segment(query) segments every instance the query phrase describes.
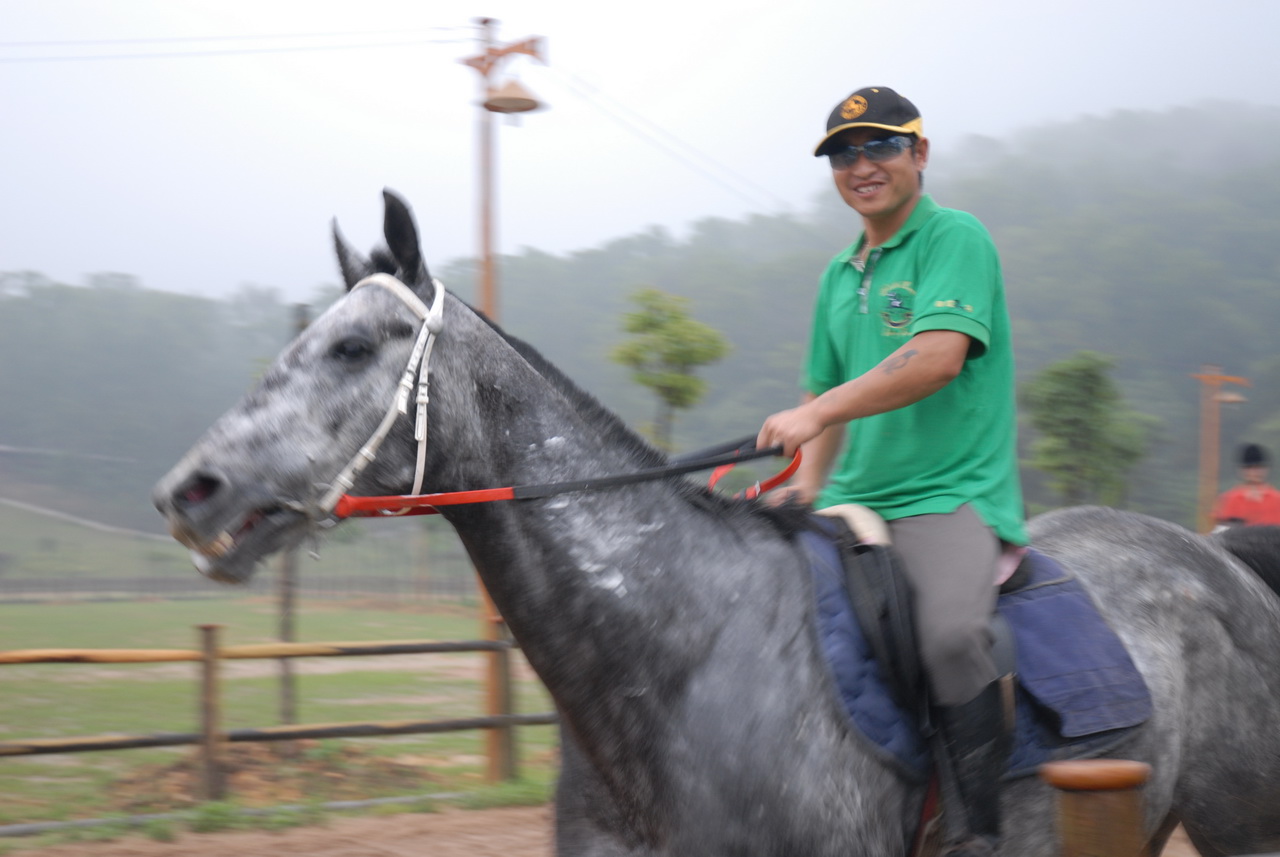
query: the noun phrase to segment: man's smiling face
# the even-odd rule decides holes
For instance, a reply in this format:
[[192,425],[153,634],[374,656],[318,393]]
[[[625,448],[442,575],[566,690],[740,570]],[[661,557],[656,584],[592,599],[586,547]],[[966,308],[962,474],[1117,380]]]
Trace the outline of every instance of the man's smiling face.
[[[875,164],[863,155],[849,168],[833,170],[833,178],[842,199],[865,219],[884,225],[891,233],[904,223],[921,191],[920,173],[927,163],[928,139],[921,138],[911,147],[898,156]],[[894,132],[873,128],[854,128],[839,135],[836,141],[839,145],[862,145],[871,140],[894,136]]]

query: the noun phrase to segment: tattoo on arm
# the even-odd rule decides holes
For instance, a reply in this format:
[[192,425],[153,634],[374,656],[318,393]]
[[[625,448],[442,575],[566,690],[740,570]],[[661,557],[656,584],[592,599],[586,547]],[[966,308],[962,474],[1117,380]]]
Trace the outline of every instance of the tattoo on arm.
[[884,363],[884,374],[889,375],[900,369],[904,368],[909,360],[919,353],[914,349],[910,349],[900,354],[887,359]]

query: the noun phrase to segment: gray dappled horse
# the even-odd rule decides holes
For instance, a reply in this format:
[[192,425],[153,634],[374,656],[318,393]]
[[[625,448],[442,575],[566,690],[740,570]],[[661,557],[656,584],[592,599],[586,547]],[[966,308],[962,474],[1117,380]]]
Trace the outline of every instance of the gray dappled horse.
[[[813,633],[811,583],[784,514],[714,495],[683,480],[670,479],[611,490],[444,509],[517,641],[555,700],[566,735],[556,806],[556,846],[561,855],[774,855],[902,857],[914,828],[924,793],[866,750],[838,706]],[[1035,544],[1081,578],[1130,651],[1153,696],[1155,715],[1111,754],[1152,763],[1145,827],[1156,852],[1180,820],[1204,855],[1280,850],[1280,600],[1219,544],[1162,521],[1101,508],[1082,508],[1043,515],[1031,525]],[[226,581],[245,581],[264,557],[301,539],[311,527],[310,510],[384,418],[422,322],[389,289],[364,287],[350,291],[288,347],[254,390],[217,422],[155,489],[155,502],[205,573]],[[430,370],[427,490],[439,492],[585,478],[657,466],[665,459],[526,346],[513,340],[447,294]],[[335,234],[347,288],[376,271],[392,273],[430,306],[437,292],[423,262],[411,214],[399,198],[387,193],[384,231],[390,249],[365,260]],[[1004,855],[1056,855],[1050,789],[1027,777],[1008,784],[1003,795]],[[355,479],[352,495],[405,494],[414,480],[416,444],[411,416],[396,419],[377,458]]]

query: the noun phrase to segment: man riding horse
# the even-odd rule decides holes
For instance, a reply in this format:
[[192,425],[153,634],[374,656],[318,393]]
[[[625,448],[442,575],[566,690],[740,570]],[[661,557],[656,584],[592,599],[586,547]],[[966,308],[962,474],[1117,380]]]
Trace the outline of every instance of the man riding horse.
[[[887,87],[868,87],[855,92],[833,109],[815,155],[829,157],[835,185],[844,202],[861,216],[863,233],[830,263],[820,283],[803,381],[805,392],[800,407],[769,416],[758,435],[759,448],[782,444],[787,455],[803,445],[803,465],[782,496],[823,507],[847,503],[866,505],[886,519],[912,589],[922,658],[971,836],[947,852],[952,855],[992,854],[999,837],[999,778],[1008,751],[989,623],[995,605],[997,561],[1005,547],[1027,544],[1016,457],[1014,362],[1000,266],[994,243],[983,225],[968,213],[939,207],[921,188],[930,147],[914,104]],[[843,439],[846,447],[828,483]]]

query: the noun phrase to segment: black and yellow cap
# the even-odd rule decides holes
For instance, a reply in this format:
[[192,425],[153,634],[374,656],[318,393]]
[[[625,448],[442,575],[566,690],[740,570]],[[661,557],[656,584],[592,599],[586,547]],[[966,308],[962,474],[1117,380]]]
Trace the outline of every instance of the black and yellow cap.
[[814,151],[815,156],[825,156],[833,137],[851,128],[868,127],[922,136],[922,120],[918,109],[908,100],[888,87],[866,87],[855,92],[835,106],[827,121],[827,132]]

